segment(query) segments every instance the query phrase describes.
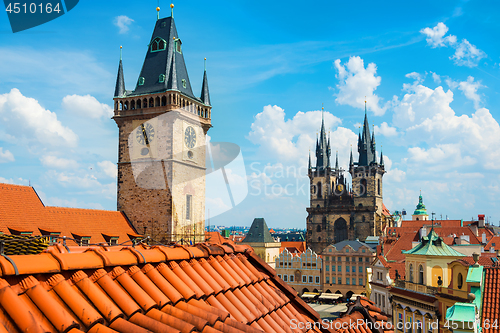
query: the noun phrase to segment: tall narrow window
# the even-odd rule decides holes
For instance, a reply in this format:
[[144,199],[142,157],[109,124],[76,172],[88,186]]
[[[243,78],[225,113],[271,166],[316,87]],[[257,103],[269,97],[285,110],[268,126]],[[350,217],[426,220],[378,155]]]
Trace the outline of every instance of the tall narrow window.
[[151,43],[151,52],[155,52],[165,50],[166,46],[166,41],[159,37],[156,37]]
[[409,281],[412,282],[413,282],[413,266],[411,263],[409,266]]
[[186,195],[186,218],[187,220],[191,220],[192,202],[192,195],[188,195],[190,194]]
[[380,179],[377,180],[378,195],[382,194],[381,193],[380,184]]
[[178,53],[182,53],[181,46],[182,43],[180,39],[176,39],[175,42],[175,48]]
[[165,74],[160,74],[159,77],[159,82],[161,83],[165,82]]
[[424,284],[424,273],[423,266],[421,265],[419,265],[419,279],[418,283],[420,284]]

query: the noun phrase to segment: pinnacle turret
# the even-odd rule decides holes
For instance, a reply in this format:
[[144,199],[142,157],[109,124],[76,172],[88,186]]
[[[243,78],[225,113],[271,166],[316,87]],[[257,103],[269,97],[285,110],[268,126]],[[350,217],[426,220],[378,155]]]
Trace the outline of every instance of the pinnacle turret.
[[122,59],[122,48],[120,45],[120,57],[119,66],[118,70],[116,83],[114,97],[121,97],[125,95],[125,86],[123,70]]
[[209,92],[207,75],[206,68],[206,57],[205,60],[205,67],[202,86],[201,92],[201,96],[200,98],[205,105],[210,105],[210,99]]

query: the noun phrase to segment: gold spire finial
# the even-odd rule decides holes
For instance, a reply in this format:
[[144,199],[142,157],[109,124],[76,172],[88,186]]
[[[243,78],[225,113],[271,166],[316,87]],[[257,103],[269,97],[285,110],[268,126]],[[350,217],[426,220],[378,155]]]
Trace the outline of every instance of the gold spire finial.
[[157,7],[156,10],[158,13],[160,11],[160,7]]
[[172,2],[170,5],[170,8],[174,8],[174,4]]
[[120,49],[122,49],[122,46],[120,46]]
[[174,4],[172,3],[170,4],[171,12],[171,16],[173,19],[173,12]]

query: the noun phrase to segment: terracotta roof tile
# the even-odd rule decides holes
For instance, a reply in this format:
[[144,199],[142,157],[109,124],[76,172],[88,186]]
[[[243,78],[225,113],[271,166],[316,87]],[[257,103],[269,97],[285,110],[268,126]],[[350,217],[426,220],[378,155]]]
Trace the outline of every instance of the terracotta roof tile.
[[245,252],[234,252],[234,248],[217,255],[205,244],[209,251],[204,252],[202,247],[153,247],[141,246],[112,249],[92,248],[85,252],[69,253],[64,247],[50,246],[46,253],[35,255],[11,256],[19,271],[17,277],[10,263],[3,263],[0,281],[0,333],[20,331],[74,333],[85,332],[98,333],[127,332],[253,332],[291,332],[290,323],[292,319],[312,323],[320,321],[320,317],[276,276],[274,270],[255,259],[252,250],[244,246]]
[[[135,237],[139,236],[123,214],[116,211],[95,210],[85,209],[54,207],[45,207],[33,187],[6,184],[0,183],[0,232],[7,234],[23,231],[29,231],[35,236],[49,233],[59,233],[58,236],[71,238],[75,235],[91,237],[89,243],[106,243],[105,235],[118,236],[117,243],[130,242],[131,236]],[[78,245],[72,241],[68,240],[68,245]]]
[[[500,292],[500,267],[488,267],[484,269],[484,295],[482,307],[483,314],[482,323],[500,323],[500,314],[498,310],[500,307],[500,301],[497,296]],[[488,333],[499,332],[498,326],[494,325],[489,325],[487,326],[483,326],[483,332]]]

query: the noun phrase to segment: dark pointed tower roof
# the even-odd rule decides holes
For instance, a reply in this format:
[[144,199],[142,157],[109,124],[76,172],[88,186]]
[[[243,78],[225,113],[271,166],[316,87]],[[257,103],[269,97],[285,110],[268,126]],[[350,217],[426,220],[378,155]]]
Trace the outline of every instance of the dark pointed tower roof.
[[310,171],[311,167],[311,155],[309,150],[309,155],[308,168]]
[[200,98],[202,102],[206,105],[211,105],[210,102],[210,97],[209,92],[207,75],[206,68],[206,58],[204,59],[205,63],[205,68],[204,73],[202,86],[201,90],[201,94]]
[[382,149],[381,147],[380,161],[380,165],[383,166],[384,166],[383,154]]
[[123,70],[122,59],[122,46],[120,46],[120,57],[119,66],[118,70],[116,83],[114,97],[122,97],[125,93],[125,86]]
[[242,242],[245,243],[271,243],[276,242],[272,236],[269,231],[267,224],[264,218],[255,218],[245,238]]
[[149,44],[146,55],[135,90],[130,95],[137,95],[146,94],[170,90],[177,90],[189,97],[197,99],[193,94],[183,56],[183,52],[173,17],[166,17],[156,21],[155,27]]
[[358,166],[368,166],[373,163],[376,163],[376,159],[375,155],[376,153],[374,143],[374,134],[373,137],[370,133],[369,125],[367,115],[366,104],[365,100],[365,115],[363,127],[360,137],[358,137],[358,149],[359,157]]
[[336,159],[335,166],[335,170],[339,170],[338,154],[338,151],[336,151]]
[[322,171],[330,167],[330,162],[329,160],[331,153],[328,141],[327,143],[326,133],[324,123],[323,109],[322,111],[322,121],[319,139],[317,140],[316,155],[317,160],[316,163],[316,171]]
[[350,160],[349,165],[352,166],[353,166],[354,163],[353,160],[352,145],[351,145]]

